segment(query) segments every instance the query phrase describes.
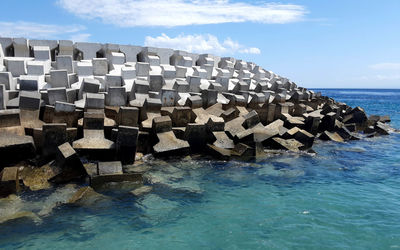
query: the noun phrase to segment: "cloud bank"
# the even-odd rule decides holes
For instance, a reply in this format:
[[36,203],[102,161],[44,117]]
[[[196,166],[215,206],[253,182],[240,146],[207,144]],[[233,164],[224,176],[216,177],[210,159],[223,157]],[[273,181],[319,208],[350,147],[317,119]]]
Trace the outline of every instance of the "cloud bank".
[[79,25],[53,25],[36,23],[32,22],[17,21],[15,22],[0,22],[0,36],[7,37],[20,37],[42,39],[58,39],[61,37],[69,37],[65,39],[77,38],[80,41],[89,39],[90,34],[84,33],[79,33],[87,28],[83,26]]
[[217,37],[210,34],[200,35],[186,35],[182,34],[175,37],[170,37],[164,33],[159,36],[155,37],[147,36],[144,43],[145,46],[167,48],[172,48],[177,50],[181,50],[189,52],[200,53],[209,53],[217,55],[224,55],[240,53],[243,54],[260,54],[261,52],[259,48],[251,47],[246,47],[236,42],[229,38],[228,38],[221,42],[219,40]]
[[208,24],[235,23],[248,22],[274,24],[280,24],[296,22],[303,20],[308,11],[302,5],[274,3],[258,2],[255,4],[250,4],[246,2],[223,0],[148,0],[58,0],[57,4],[69,12],[82,18],[91,19],[98,19],[104,22],[123,27],[150,26],[160,26],[167,27]]

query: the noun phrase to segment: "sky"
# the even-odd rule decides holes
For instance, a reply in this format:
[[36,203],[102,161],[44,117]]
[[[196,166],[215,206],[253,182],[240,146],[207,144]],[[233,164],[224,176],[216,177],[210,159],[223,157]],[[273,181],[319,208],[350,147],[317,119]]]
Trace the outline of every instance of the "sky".
[[253,62],[282,76],[286,77],[300,85],[309,88],[400,88],[400,0],[302,0],[282,1],[208,0],[170,0],[166,1],[154,0],[14,0],[3,2],[0,20],[0,37],[25,37],[33,39],[69,39],[75,41],[127,44],[179,49],[196,53],[209,53],[221,56],[229,56]]

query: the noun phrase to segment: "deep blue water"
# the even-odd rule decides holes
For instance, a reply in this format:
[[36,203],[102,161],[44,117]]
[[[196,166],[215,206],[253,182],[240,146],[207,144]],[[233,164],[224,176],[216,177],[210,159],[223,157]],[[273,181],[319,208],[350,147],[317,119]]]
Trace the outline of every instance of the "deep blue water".
[[[112,199],[85,206],[60,205],[51,209],[55,203],[63,203],[75,189],[68,187],[34,193],[23,193],[20,199],[7,204],[15,210],[29,210],[39,215],[36,219],[22,219],[0,224],[0,248],[53,249],[261,249],[335,249],[340,248],[363,249],[377,249],[400,248],[400,134],[344,143],[317,143],[314,147],[318,156],[300,155],[281,155],[254,162],[213,162],[206,160],[184,160],[168,163],[160,161],[151,162],[150,178],[154,183],[152,192],[140,198],[133,197],[129,192],[133,187],[121,186],[102,191]],[[361,106],[370,114],[389,114],[392,119],[392,126],[400,129],[400,90],[376,90],[322,89],[322,93],[353,106]],[[8,210],[0,204],[0,213]]]

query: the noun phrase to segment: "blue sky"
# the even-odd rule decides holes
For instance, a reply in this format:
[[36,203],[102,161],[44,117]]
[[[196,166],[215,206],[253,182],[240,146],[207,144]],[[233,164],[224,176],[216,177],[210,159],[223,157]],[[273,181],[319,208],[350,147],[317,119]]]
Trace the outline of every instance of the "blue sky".
[[167,47],[189,50],[199,53],[210,53],[252,61],[267,69],[289,78],[302,86],[313,88],[319,87],[334,88],[400,88],[400,0],[334,0],[299,0],[274,2],[270,1],[218,0],[199,1],[173,0],[166,1],[154,0],[66,0],[50,1],[14,0],[2,3],[2,14],[0,18],[0,36],[57,39],[71,39],[77,41],[102,42]]

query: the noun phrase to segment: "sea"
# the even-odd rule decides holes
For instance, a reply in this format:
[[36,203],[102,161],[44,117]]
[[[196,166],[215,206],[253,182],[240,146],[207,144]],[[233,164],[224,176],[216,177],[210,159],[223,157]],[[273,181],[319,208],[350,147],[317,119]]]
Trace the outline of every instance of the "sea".
[[[34,192],[25,191],[16,198],[0,202],[0,215],[29,212],[30,216],[2,222],[0,226],[0,249],[246,249],[400,249],[400,134],[394,133],[390,135],[342,143],[316,142],[313,148],[317,155],[303,154],[280,154],[253,161],[220,161],[204,158],[188,158],[165,161],[150,159],[144,164],[153,188],[150,193],[137,197],[129,192],[136,187],[127,184],[111,185],[99,190],[103,198],[82,204],[67,204],[68,199],[79,187],[70,185]],[[313,89],[353,107],[362,106],[368,114],[390,115],[392,128],[400,129],[400,90],[386,89]]]

